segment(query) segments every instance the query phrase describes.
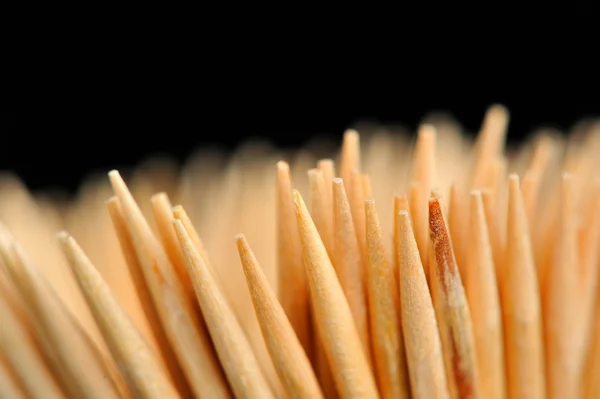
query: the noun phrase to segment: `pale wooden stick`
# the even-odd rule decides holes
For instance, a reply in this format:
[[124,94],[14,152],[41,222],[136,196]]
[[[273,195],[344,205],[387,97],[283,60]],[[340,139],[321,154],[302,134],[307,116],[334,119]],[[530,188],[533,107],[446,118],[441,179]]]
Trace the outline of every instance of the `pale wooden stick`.
[[169,342],[168,337],[162,324],[157,309],[154,304],[151,293],[143,275],[142,267],[139,262],[135,252],[131,237],[127,229],[122,207],[117,197],[111,197],[106,204],[116,234],[130,274],[143,310],[152,332],[155,343],[162,360],[181,395],[185,397],[189,397],[191,393],[191,389],[184,375],[175,353]]
[[505,260],[506,242],[506,237],[501,235],[498,224],[500,223],[494,210],[494,198],[492,194],[489,190],[483,190],[481,193],[487,228],[488,226],[488,234],[492,251],[493,260],[500,297],[502,298],[502,290],[505,284],[504,280]]
[[581,398],[581,380],[585,347],[581,329],[582,323],[582,293],[579,274],[576,266],[580,264],[578,249],[577,225],[574,215],[573,180],[570,175],[566,174],[562,178],[558,237],[555,248],[555,256],[550,269],[547,274],[545,297],[542,303],[544,314],[543,320],[544,324],[546,349],[547,397],[551,399],[559,399],[568,397]]
[[[422,188],[425,193],[429,193],[434,184],[435,172],[436,130],[434,126],[429,124],[422,124],[419,128],[413,154],[413,161],[411,173],[411,180],[418,183]],[[427,213],[427,208],[425,204],[425,216]]]
[[267,347],[274,363],[279,377],[289,397],[295,399],[315,399],[324,398],[310,363],[292,327],[275,295],[270,287],[266,277],[262,271],[245,237],[241,234],[236,237],[237,247],[255,309]]
[[522,180],[522,191],[525,208],[529,226],[535,226],[538,207],[537,205],[540,187],[540,179],[538,174],[529,169],[525,174]]
[[184,208],[180,205],[177,205],[172,208],[174,218],[181,221],[193,242],[197,251],[199,252],[212,275],[220,287],[222,287],[222,283],[218,272],[212,263],[204,245],[197,231],[186,212]]
[[472,318],[479,372],[481,392],[483,398],[496,399],[506,399],[506,388],[502,316],[492,253],[487,226],[484,213],[482,197],[480,191],[473,191],[470,196],[468,233],[467,235],[470,249],[467,253],[465,269],[465,289]]
[[594,303],[595,307],[595,311],[592,316],[593,324],[591,327],[591,340],[589,350],[586,361],[583,381],[584,399],[597,399],[600,395],[600,292],[595,299]]
[[333,217],[331,213],[332,203],[328,198],[326,185],[323,174],[319,169],[310,169],[308,172],[310,187],[310,212],[313,219],[330,257],[334,258],[334,238]]
[[430,261],[431,291],[440,333],[444,358],[450,393],[452,398],[482,398],[479,384],[478,369],[471,317],[463,286],[452,249],[452,244],[449,236],[439,200],[433,197],[429,202],[429,224],[431,244],[430,253]]
[[317,167],[323,174],[324,179],[327,190],[329,201],[332,201],[333,195],[332,187],[331,182],[336,177],[335,172],[335,167],[333,159],[322,159],[317,162]]
[[5,361],[4,361],[0,355],[0,397],[10,399],[27,399],[26,393],[18,381],[16,376],[11,371]]
[[593,200],[590,206],[592,208],[586,211],[587,219],[584,223],[580,237],[580,257],[582,265],[579,275],[580,284],[583,286],[582,291],[582,316],[583,322],[582,329],[584,336],[583,342],[587,345],[591,345],[593,337],[591,333],[594,327],[596,299],[598,294],[600,271],[598,264],[600,260],[600,179],[595,182]]
[[208,396],[212,398],[230,398],[231,394],[213,347],[199,314],[194,313],[182,287],[164,251],[153,234],[147,222],[118,172],[110,171],[109,178],[112,186],[122,205],[128,230],[132,239],[142,270],[169,341],[176,354],[194,393],[198,396]]
[[136,397],[147,399],[180,398],[171,382],[163,365],[157,359],[116,300],[112,292],[98,272],[73,238],[65,232],[61,232],[58,236],[59,242],[98,325],[128,385]]
[[404,211],[409,212],[409,206],[408,197],[404,192],[403,194],[394,196],[393,223],[393,250],[394,254],[393,259],[393,274],[397,284],[399,283],[401,278],[399,266],[399,253],[397,252],[400,247],[399,242],[400,238],[399,233],[398,220],[397,216],[400,211]]
[[385,399],[400,398],[410,398],[410,384],[408,380],[399,306],[398,289],[385,249],[383,234],[373,199],[365,202],[367,240],[369,259],[369,265],[367,275],[367,288],[370,320],[372,345],[380,394]]
[[427,214],[427,209],[423,210],[424,205],[423,204],[429,194],[429,192],[424,191],[423,187],[417,182],[411,182],[409,189],[409,203],[411,220],[421,259],[427,281],[430,285],[430,269],[428,266],[429,259],[428,252],[428,235]]
[[[19,290],[20,286],[18,282],[11,279],[8,270],[0,270],[0,296],[3,296],[7,303],[18,318],[24,329],[30,333],[31,341],[35,348],[42,356],[45,363],[45,367],[52,370],[60,387],[63,392],[70,392],[68,387],[71,383],[71,375],[63,367],[60,359],[56,356],[54,346],[49,340],[44,330],[43,326],[36,318],[34,313]],[[0,261],[0,267],[4,263]],[[4,259],[6,262],[11,260]]]
[[401,279],[399,280],[402,326],[413,398],[418,399],[450,399],[444,366],[442,350],[435,313],[413,231],[411,225],[409,214],[406,210],[400,210],[397,216],[398,238],[396,251],[400,270]]
[[428,251],[428,207],[427,203],[431,190],[434,185],[435,171],[435,158],[437,133],[435,127],[429,124],[424,124],[419,127],[414,148],[411,169],[411,175],[409,191],[409,196],[412,222],[426,276],[429,282]]
[[361,166],[360,141],[359,133],[353,129],[347,129],[344,134],[341,151],[340,164],[340,176],[345,183],[350,184],[351,172],[353,170],[360,170]]
[[[332,201],[328,201],[326,185],[323,176],[322,172],[316,169],[310,169],[308,173],[310,188],[310,212],[318,231],[327,251],[328,255],[335,265],[335,252],[334,221],[332,218]],[[316,367],[325,396],[333,398],[337,397],[337,393],[330,364],[329,364],[323,343],[316,328],[313,328],[314,356]],[[312,324],[316,326],[316,322],[312,308],[312,300],[311,305]],[[298,228],[296,227],[295,237],[298,237]],[[306,271],[302,272],[306,277]],[[298,260],[302,259],[301,254]]]
[[507,227],[506,268],[504,278],[505,291],[502,296],[502,307],[505,330],[505,340],[507,372],[507,382],[509,398],[526,398],[537,399],[546,397],[544,366],[544,355],[539,290],[525,211],[518,176],[509,175],[509,193]]
[[299,233],[303,247],[303,254],[310,290],[315,318],[318,322],[317,329],[323,341],[339,392],[342,398],[359,398],[363,399],[379,397],[373,375],[369,369],[366,357],[347,302],[321,239],[299,192],[294,189],[293,194],[296,211]]
[[177,276],[193,307],[199,309],[191,280],[188,275],[184,256],[179,245],[172,223],[174,219],[171,202],[166,193],[163,192],[152,195],[151,201],[159,236],[166,253],[175,270]]
[[368,264],[368,257],[366,239],[366,225],[364,204],[365,196],[361,173],[356,169],[352,169],[350,175],[350,180],[345,182],[350,209],[352,216],[355,231],[360,251],[362,262],[362,273],[364,274]]
[[[202,258],[224,298],[239,321],[242,327],[248,327],[242,323],[239,311],[234,308],[232,296],[227,296],[224,284],[218,272],[214,266],[194,225],[181,205],[173,206],[173,214],[176,219],[181,221],[190,238],[194,244],[194,246]],[[261,368],[275,395],[283,395],[283,387],[279,379],[267,348],[262,337],[258,320],[256,320],[256,335],[251,335],[253,332],[245,330],[246,336],[253,349]]]
[[265,378],[262,373],[258,362],[237,319],[221,293],[214,279],[186,230],[181,221],[176,219],[173,224],[182,248],[187,260],[188,271],[192,280],[198,301],[200,305],[216,349],[234,394],[239,398],[256,399],[265,399],[274,397]]
[[334,241],[334,251],[333,264],[350,309],[366,355],[371,366],[372,357],[369,334],[369,319],[367,299],[366,277],[361,256],[348,200],[342,179],[336,177],[333,181],[333,211],[335,236]]
[[492,168],[493,160],[500,156],[504,144],[509,118],[509,114],[505,107],[498,105],[492,105],[487,111],[479,134],[475,146],[475,157],[472,172],[472,180],[471,185],[473,189],[481,189],[490,188],[490,177],[491,179],[490,169]]
[[13,281],[17,283],[23,297],[27,302],[47,340],[52,346],[52,356],[61,366],[60,376],[70,378],[63,385],[69,395],[84,398],[119,398],[122,394],[122,377],[116,373],[112,360],[103,356],[83,328],[69,311],[48,282],[31,263],[18,244],[13,242],[9,249],[0,244],[0,251]]
[[67,398],[54,379],[51,372],[47,369],[40,355],[35,349],[31,341],[27,338],[28,334],[21,324],[16,316],[2,297],[0,295],[0,315],[2,315],[2,327],[0,330],[0,353],[7,358],[11,368],[18,378],[30,397],[34,399],[63,398]]

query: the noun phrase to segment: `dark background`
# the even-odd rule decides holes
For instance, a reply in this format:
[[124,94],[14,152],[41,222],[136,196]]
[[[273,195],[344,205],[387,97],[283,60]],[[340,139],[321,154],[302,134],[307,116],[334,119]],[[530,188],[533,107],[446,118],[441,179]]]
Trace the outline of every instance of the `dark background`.
[[91,172],[105,172],[113,168],[129,167],[154,154],[170,154],[182,161],[198,146],[217,146],[229,151],[250,138],[264,138],[276,145],[290,148],[302,145],[316,135],[327,134],[335,140],[339,140],[344,130],[359,121],[373,121],[383,123],[400,123],[412,129],[431,111],[448,111],[470,132],[477,132],[486,109],[490,104],[501,103],[509,109],[511,116],[508,140],[514,142],[522,141],[535,127],[548,126],[566,131],[581,118],[588,116],[600,116],[600,107],[597,101],[587,101],[579,97],[527,97],[517,90],[515,96],[472,98],[468,101],[456,98],[441,99],[409,100],[403,96],[360,95],[305,93],[284,96],[273,93],[263,93],[262,99],[254,95],[239,95],[223,100],[194,105],[175,105],[164,102],[132,107],[125,103],[115,105],[102,104],[97,106],[55,109],[51,112],[33,112],[22,114],[3,112],[0,117],[0,128],[4,138],[0,153],[0,170],[10,170],[20,175],[32,190],[63,188],[73,192],[83,178]]

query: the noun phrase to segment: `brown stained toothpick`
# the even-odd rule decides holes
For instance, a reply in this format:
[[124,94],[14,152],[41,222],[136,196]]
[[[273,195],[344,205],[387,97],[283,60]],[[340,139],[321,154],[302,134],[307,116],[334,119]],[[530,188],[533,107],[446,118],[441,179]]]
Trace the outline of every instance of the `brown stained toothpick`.
[[432,197],[429,201],[430,258],[429,260],[432,297],[435,308],[442,344],[446,371],[451,398],[483,398],[479,385],[478,369],[471,317],[466,297],[454,255],[450,238],[439,200]]
[[397,216],[398,239],[396,251],[401,279],[399,285],[402,325],[404,339],[411,386],[411,393],[415,399],[446,399],[450,398],[444,366],[442,348],[434,309],[411,224],[410,217],[407,211],[401,209]]

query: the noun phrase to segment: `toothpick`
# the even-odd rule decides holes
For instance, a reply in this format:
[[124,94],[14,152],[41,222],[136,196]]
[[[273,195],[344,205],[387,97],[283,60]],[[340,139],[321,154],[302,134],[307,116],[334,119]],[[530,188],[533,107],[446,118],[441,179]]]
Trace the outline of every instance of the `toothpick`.
[[191,389],[183,373],[183,371],[171,346],[165,330],[160,320],[160,316],[152,298],[150,289],[144,278],[142,267],[139,262],[135,252],[131,237],[128,232],[122,207],[118,198],[113,196],[107,201],[106,205],[116,234],[130,274],[144,313],[148,322],[160,356],[162,361],[166,367],[178,390],[184,397],[188,397],[191,393]]
[[546,394],[544,366],[544,356],[540,301],[537,279],[527,222],[518,176],[509,175],[509,192],[507,233],[506,266],[504,278],[505,291],[502,304],[503,318],[505,326],[505,339],[508,391],[509,397],[525,397],[533,399],[545,398]]
[[363,350],[360,339],[352,318],[351,312],[324,246],[299,192],[294,189],[293,193],[299,233],[302,242],[304,261],[309,284],[315,318],[318,323],[317,327],[330,363],[339,393],[342,398],[375,398],[379,397],[373,376],[367,365],[367,359]]
[[404,339],[412,394],[415,399],[446,399],[450,398],[443,360],[442,348],[434,308],[412,228],[409,215],[406,210],[400,210],[397,216],[398,238],[396,250],[401,278],[399,286],[403,335]]
[[502,316],[495,272],[487,225],[484,212],[482,199],[480,191],[472,191],[470,195],[468,231],[467,235],[470,246],[464,267],[465,273],[465,289],[472,319],[482,398],[501,399],[506,398],[506,386]]
[[67,258],[79,285],[111,351],[116,360],[121,372],[135,396],[144,399],[155,399],[179,398],[178,394],[168,377],[165,369],[152,352],[114,297],[110,289],[87,257],[72,237],[65,232],[61,232],[58,236],[58,240]]
[[382,398],[388,399],[397,398],[410,398],[410,393],[400,318],[400,311],[398,297],[398,289],[392,268],[388,262],[381,228],[373,199],[365,202],[367,239],[369,262],[367,277],[367,287],[372,343],[376,369],[376,373]]
[[478,369],[471,317],[460,275],[452,249],[452,244],[449,236],[439,200],[432,197],[429,201],[429,219],[431,246],[430,251],[430,271],[432,296],[441,337],[446,371],[450,392],[452,398],[483,398],[479,385]]
[[229,382],[236,397],[252,399],[273,398],[273,395],[248,342],[233,312],[220,292],[211,274],[182,223],[176,219],[173,224],[182,248],[187,260],[188,271],[192,280],[198,301],[200,305],[220,360],[223,366]]
[[323,398],[318,382],[308,359],[295,333],[275,295],[269,286],[268,282],[244,236],[240,234],[235,237],[239,254],[261,329],[278,374],[289,397],[295,399],[316,399]]

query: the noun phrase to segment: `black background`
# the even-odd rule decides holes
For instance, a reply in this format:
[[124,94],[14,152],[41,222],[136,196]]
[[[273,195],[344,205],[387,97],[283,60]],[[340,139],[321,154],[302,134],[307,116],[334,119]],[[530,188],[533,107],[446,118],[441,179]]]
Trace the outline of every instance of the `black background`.
[[91,172],[105,172],[113,168],[129,167],[154,154],[169,154],[182,161],[195,149],[201,146],[217,146],[229,151],[251,138],[265,139],[278,146],[295,147],[305,143],[316,135],[326,134],[338,141],[344,130],[358,121],[368,120],[383,123],[400,123],[414,130],[422,118],[432,111],[448,111],[470,132],[477,132],[486,109],[490,104],[501,103],[509,109],[511,116],[508,139],[514,142],[524,139],[535,127],[548,126],[565,131],[582,117],[600,115],[599,102],[575,96],[523,96],[523,91],[516,90],[513,96],[490,96],[465,99],[455,98],[442,99],[433,97],[420,100],[414,97],[398,95],[385,97],[380,93],[353,94],[324,92],[268,93],[247,95],[241,90],[226,99],[205,102],[201,101],[172,103],[166,101],[139,103],[134,107],[124,103],[69,107],[45,111],[22,113],[3,112],[0,119],[0,128],[4,138],[0,156],[0,170],[10,170],[20,175],[32,190],[63,188],[73,192],[83,178]]

